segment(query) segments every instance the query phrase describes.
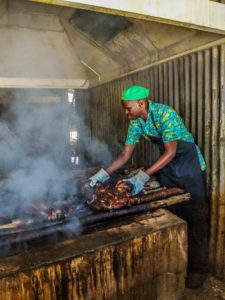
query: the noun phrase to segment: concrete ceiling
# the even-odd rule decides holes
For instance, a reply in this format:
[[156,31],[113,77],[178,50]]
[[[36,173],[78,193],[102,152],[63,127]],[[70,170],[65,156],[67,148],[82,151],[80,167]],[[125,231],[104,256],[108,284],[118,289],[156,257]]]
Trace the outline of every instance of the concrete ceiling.
[[101,45],[82,32],[71,20],[77,8],[58,5],[37,3],[27,0],[1,0],[0,7],[0,58],[1,62],[0,69],[0,87],[20,87],[77,88],[86,88],[98,85],[151,65],[157,62],[210,45],[223,38],[222,34],[214,33],[203,30],[192,29],[185,26],[177,26],[125,16],[131,25],[122,30],[111,39]]

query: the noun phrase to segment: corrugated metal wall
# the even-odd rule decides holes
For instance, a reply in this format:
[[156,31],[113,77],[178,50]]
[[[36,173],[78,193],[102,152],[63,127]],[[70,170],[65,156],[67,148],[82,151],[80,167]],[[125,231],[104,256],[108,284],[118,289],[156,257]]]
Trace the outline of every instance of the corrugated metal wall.
[[[92,89],[90,91],[91,108],[90,112],[92,135],[105,142],[112,151],[113,158],[117,155],[123,147],[128,123],[120,105],[121,90],[126,87],[132,84],[144,85],[150,89],[150,98],[154,101],[170,105],[180,114],[187,127],[193,134],[205,157],[207,164],[207,169],[209,192],[211,199],[211,227],[210,260],[216,274],[220,276],[224,276],[224,259],[225,205],[225,45],[219,46],[189,55],[158,65],[137,73]],[[132,162],[141,165],[147,165],[152,163],[158,155],[156,150],[149,142],[143,141],[139,145]],[[98,151],[98,149],[93,149],[93,152]]]

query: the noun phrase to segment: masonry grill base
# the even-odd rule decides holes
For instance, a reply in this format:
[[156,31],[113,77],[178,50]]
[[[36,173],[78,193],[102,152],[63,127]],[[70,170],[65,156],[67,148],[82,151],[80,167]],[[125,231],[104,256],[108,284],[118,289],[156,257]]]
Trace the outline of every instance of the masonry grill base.
[[186,223],[168,211],[162,209],[152,213],[144,213],[140,215],[131,216],[119,221],[112,222],[93,231],[75,238],[58,243],[54,245],[31,250],[9,257],[0,260],[0,299],[9,300],[57,299],[81,300],[104,299],[143,300],[160,299],[171,300],[179,299],[184,289],[187,259],[187,242]]

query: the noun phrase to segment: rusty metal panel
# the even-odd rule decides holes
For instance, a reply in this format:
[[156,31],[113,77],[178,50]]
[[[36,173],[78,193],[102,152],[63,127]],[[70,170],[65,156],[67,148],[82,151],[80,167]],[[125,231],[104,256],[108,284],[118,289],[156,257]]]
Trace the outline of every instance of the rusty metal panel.
[[219,120],[218,145],[219,149],[218,152],[219,156],[218,193],[218,206],[217,237],[216,260],[216,274],[222,277],[225,277],[224,259],[224,255],[225,233],[224,235],[225,227],[225,168],[225,110],[225,45],[222,45],[219,49],[219,91],[220,89],[219,98]]
[[211,147],[211,158],[210,156],[212,170],[211,168],[211,207],[212,219],[211,224],[212,222],[211,231],[211,246],[210,259],[213,260],[215,259],[216,251],[215,246],[217,246],[218,240],[217,242],[218,219],[218,195],[219,189],[218,191],[219,175],[219,163],[218,150],[219,152],[218,143],[219,116],[219,81],[218,83],[219,77],[219,51],[218,47],[213,47],[212,52],[212,80],[211,84],[212,88],[212,124]]
[[204,74],[204,99],[205,103],[204,112],[204,118],[205,122],[204,127],[204,151],[207,168],[207,174],[208,190],[208,194],[209,192],[209,188],[211,184],[211,175],[210,177],[211,170],[210,157],[211,149],[210,145],[211,145],[212,121],[212,101],[211,92],[212,94],[211,87],[212,74],[211,69],[211,49],[207,49],[209,50],[204,51],[204,59],[205,63],[204,68],[205,69]]
[[197,118],[196,113],[196,102],[197,94],[196,96],[197,81],[196,76],[197,78],[196,61],[196,54],[192,54],[191,57],[191,83],[190,87],[191,91],[191,116],[190,114],[191,120],[191,131],[194,137],[196,136],[196,122]]
[[191,107],[190,97],[191,93],[190,89],[191,75],[190,77],[191,60],[190,56],[187,56],[183,59],[185,59],[184,65],[185,63],[184,70],[184,84],[185,88],[184,95],[184,121],[188,129],[189,130],[190,130],[191,124],[190,115],[191,115],[190,111]]
[[204,123],[203,114],[203,109],[204,105],[203,100],[204,102],[203,93],[203,88],[204,84],[203,79],[204,81],[203,70],[204,66],[203,59],[203,54],[202,52],[198,52],[197,57],[197,107],[197,111],[196,115],[198,116],[197,119],[197,142],[200,148],[203,149],[203,127]]

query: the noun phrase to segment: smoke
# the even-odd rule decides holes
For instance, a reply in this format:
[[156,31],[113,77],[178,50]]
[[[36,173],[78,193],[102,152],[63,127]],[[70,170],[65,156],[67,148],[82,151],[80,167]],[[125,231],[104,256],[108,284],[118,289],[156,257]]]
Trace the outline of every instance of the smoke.
[[21,158],[25,156],[24,150],[21,143],[19,139],[9,128],[7,124],[1,121],[0,122],[0,168],[4,173],[9,172],[18,167]]
[[66,234],[68,238],[73,237],[75,235],[79,235],[82,231],[82,230],[81,226],[80,221],[79,219],[75,217],[76,218],[74,218],[63,227],[63,231],[65,235]]
[[[76,126],[78,130],[79,136],[79,154],[84,158],[81,163],[82,167],[86,167],[90,165],[89,164],[101,167],[104,167],[110,164],[113,160],[112,150],[115,149],[115,143],[111,149],[108,144],[101,140],[101,141],[93,135],[90,129],[85,122],[85,115],[84,117],[80,111],[76,118]],[[113,131],[113,125],[110,120],[110,118],[107,114],[107,117],[101,116],[101,120],[100,127],[110,128],[110,130]],[[102,128],[99,129],[102,131]],[[113,132],[112,133],[114,136]]]
[[[41,202],[50,202],[56,200],[61,200],[65,197],[73,197],[77,192],[77,187],[74,179],[73,166],[71,163],[71,148],[69,142],[69,132],[71,128],[71,105],[66,101],[62,101],[50,104],[30,103],[22,98],[20,93],[15,98],[10,107],[10,122],[7,123],[0,120],[0,172],[1,176],[0,185],[0,203],[1,215],[14,216],[24,213],[31,203],[36,201]],[[90,162],[94,156],[94,161],[98,163],[99,167],[107,164],[112,161],[112,155],[107,145],[92,137],[90,129],[86,124],[82,115],[74,113],[73,125],[77,128],[79,134],[78,139],[79,151],[78,155],[83,158],[80,162],[79,168],[90,166]],[[104,126],[110,126],[110,124],[104,124]],[[30,97],[28,93],[26,100]],[[76,231],[78,226],[76,223]]]
[[22,210],[32,201],[50,199],[61,199],[66,194],[72,196],[76,191],[76,186],[74,182],[71,183],[72,175],[71,171],[68,142],[69,134],[68,120],[69,112],[69,106],[67,102],[53,103],[51,105],[45,104],[34,104],[26,103],[20,99],[15,99],[10,108],[11,122],[7,123],[2,121],[0,123],[0,170],[3,178],[0,182],[1,196],[2,203],[7,200],[7,206],[2,209],[12,214],[19,209]]

